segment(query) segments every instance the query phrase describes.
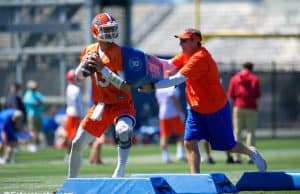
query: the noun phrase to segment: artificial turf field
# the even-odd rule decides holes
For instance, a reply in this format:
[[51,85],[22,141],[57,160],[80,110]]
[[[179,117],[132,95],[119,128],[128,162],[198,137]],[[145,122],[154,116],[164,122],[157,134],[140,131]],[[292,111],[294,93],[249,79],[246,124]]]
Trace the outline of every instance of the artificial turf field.
[[[0,165],[0,193],[8,194],[11,193],[51,193],[59,189],[61,185],[66,178],[68,165],[63,160],[66,150],[56,150],[49,148],[41,150],[36,153],[30,153],[21,148],[21,151],[14,156],[15,164]],[[257,139],[257,146],[268,162],[268,170],[273,171],[279,171],[300,172],[300,137],[292,137],[294,138]],[[166,164],[162,163],[159,145],[134,145],[132,148],[126,171],[126,176],[138,173],[189,173],[188,166],[185,162],[177,162],[170,164]],[[223,173],[235,184],[240,178],[244,171],[256,171],[256,167],[247,163],[248,159],[245,155],[244,164],[225,164],[226,157],[225,152],[213,151],[212,154],[217,163],[212,165],[204,163],[201,164],[201,173],[213,173],[218,172]],[[103,160],[106,164],[97,166],[88,164],[86,159],[90,150],[88,148],[85,153],[85,159],[81,168],[80,177],[110,177],[116,164],[117,153],[117,149],[116,145],[105,145],[103,148]],[[291,193],[295,194],[300,192],[300,191],[287,191],[247,192],[239,192],[243,193]],[[173,156],[175,154],[175,146],[171,145],[169,149]]]

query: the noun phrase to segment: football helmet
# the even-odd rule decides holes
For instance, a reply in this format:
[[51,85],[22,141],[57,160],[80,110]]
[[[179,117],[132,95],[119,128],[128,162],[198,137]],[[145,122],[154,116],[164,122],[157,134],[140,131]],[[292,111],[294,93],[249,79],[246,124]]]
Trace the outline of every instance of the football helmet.
[[98,14],[93,18],[91,26],[91,30],[93,37],[97,39],[99,41],[108,42],[112,43],[118,36],[118,24],[112,15],[107,13],[102,13]]
[[76,76],[75,71],[76,70],[73,69],[69,70],[66,74],[66,80],[70,82],[75,82],[76,80]]

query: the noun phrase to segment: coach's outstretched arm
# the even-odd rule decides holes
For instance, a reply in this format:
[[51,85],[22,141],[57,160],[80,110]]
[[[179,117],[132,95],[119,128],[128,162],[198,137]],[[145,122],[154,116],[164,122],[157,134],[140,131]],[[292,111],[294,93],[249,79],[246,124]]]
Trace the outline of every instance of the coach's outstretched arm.
[[180,73],[178,71],[175,75],[165,78],[155,83],[147,84],[143,86],[138,89],[139,92],[147,93],[159,88],[165,88],[173,86],[176,86],[180,84],[185,82],[186,81],[186,77]]

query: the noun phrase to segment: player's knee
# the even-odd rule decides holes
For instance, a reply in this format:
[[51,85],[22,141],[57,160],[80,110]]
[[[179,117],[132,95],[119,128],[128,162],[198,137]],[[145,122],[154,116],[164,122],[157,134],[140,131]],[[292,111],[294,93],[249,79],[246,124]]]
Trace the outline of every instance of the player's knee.
[[130,147],[131,145],[131,129],[129,127],[123,126],[120,128],[116,128],[116,140],[118,144],[121,148],[126,149]]
[[131,145],[131,138],[133,127],[132,122],[130,119],[125,117],[126,118],[121,119],[117,122],[115,130],[116,130],[116,141],[121,148],[126,149],[130,147]]

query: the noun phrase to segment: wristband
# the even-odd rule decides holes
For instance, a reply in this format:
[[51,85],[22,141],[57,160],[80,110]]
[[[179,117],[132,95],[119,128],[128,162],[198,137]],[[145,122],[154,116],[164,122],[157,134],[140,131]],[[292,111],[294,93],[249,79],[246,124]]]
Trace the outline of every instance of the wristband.
[[81,68],[82,68],[82,63],[84,62],[81,62],[77,67],[75,70],[75,75],[77,79],[80,79],[85,78],[83,75]]
[[112,84],[119,89],[120,89],[123,83],[125,83],[125,81],[119,76],[115,73],[110,70],[109,68],[105,67],[104,66],[101,70],[102,76],[108,81]]

